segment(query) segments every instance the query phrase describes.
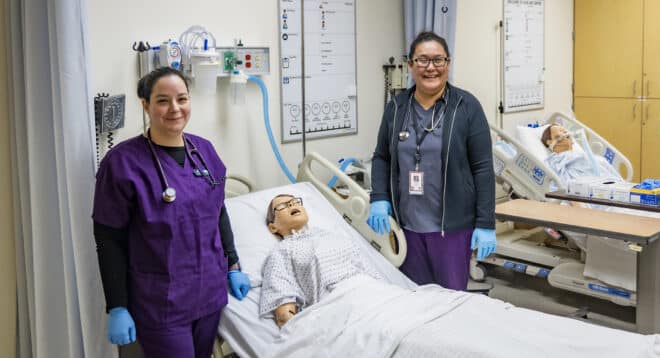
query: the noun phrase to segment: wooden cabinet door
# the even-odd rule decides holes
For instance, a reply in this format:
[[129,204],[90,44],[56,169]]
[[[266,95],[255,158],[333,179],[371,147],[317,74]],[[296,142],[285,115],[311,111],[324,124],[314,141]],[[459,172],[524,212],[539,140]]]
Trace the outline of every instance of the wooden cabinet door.
[[660,179],[660,99],[653,99],[645,101],[642,115],[641,136],[641,180],[649,178]]
[[641,96],[642,77],[643,39],[643,0],[575,0],[574,21],[575,34],[574,49],[574,64],[575,96],[592,97],[610,97],[627,98]]
[[644,14],[643,69],[643,86],[644,96],[652,98],[660,98],[660,21],[657,20],[660,18],[660,0],[644,0]]
[[580,121],[584,123],[604,138],[625,155],[630,160],[633,167],[633,181],[639,181],[640,175],[640,163],[641,159],[640,146],[640,139],[642,116],[642,101],[634,99],[600,98],[590,98],[576,97],[574,102],[576,118]]

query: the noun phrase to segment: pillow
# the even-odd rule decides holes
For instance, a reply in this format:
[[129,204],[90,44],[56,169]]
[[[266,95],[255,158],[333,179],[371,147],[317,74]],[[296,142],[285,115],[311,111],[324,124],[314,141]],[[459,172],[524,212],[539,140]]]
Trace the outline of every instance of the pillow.
[[516,131],[516,135],[518,140],[522,145],[523,148],[530,152],[537,161],[543,162],[550,155],[550,151],[541,141],[541,137],[545,129],[548,128],[549,124],[534,128],[523,126],[517,126]]
[[346,224],[343,218],[313,185],[309,183],[300,183],[279,187],[272,188],[227,199],[225,203],[229,214],[234,235],[235,246],[240,260],[241,270],[249,275],[252,287],[261,286],[262,277],[261,272],[263,264],[266,258],[278,242],[278,237],[269,232],[266,223],[266,215],[267,207],[271,199],[279,194],[289,194],[301,197],[308,213],[315,213],[309,215],[309,226],[318,227],[333,232],[344,229]]
[[[550,149],[543,144],[541,140],[542,135],[546,128],[548,128],[549,124],[548,124],[534,128],[522,126],[517,126],[516,131],[517,138],[524,148],[530,152],[534,158],[541,162],[545,162],[545,160],[551,153]],[[585,152],[576,138],[573,139],[573,150],[580,152]],[[584,130],[582,128],[577,131],[584,135]]]

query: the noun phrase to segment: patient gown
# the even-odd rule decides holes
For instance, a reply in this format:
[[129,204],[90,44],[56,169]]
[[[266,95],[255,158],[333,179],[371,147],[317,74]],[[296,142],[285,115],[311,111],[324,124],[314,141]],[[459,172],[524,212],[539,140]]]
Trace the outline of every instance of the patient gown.
[[[582,151],[571,150],[558,153],[552,153],[545,161],[559,176],[563,183],[568,183],[569,180],[586,176],[596,176],[592,165],[587,155]],[[620,174],[614,169],[610,163],[600,156],[593,156],[599,168],[599,176],[604,178],[621,179]]]
[[272,317],[272,311],[282,304],[295,302],[300,309],[317,302],[333,290],[336,285],[346,279],[361,274],[366,274],[375,278],[380,279],[378,272],[365,261],[361,255],[358,247],[348,239],[338,234],[315,228],[307,228],[284,238],[268,256],[262,270],[263,279],[259,310],[260,317]]

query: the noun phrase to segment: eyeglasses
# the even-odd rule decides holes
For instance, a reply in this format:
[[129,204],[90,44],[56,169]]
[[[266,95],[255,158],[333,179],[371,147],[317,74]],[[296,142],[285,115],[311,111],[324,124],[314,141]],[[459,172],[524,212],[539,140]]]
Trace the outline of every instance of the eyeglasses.
[[445,67],[446,65],[450,60],[448,57],[438,57],[431,59],[423,57],[419,58],[416,58],[412,60],[417,64],[417,67],[423,68],[427,68],[430,64],[432,62],[434,66],[434,67],[441,68]]
[[273,209],[274,212],[279,211],[281,211],[289,207],[296,206],[300,206],[304,203],[303,202],[302,198],[298,197],[295,197],[290,200],[285,202],[282,202],[274,206]]

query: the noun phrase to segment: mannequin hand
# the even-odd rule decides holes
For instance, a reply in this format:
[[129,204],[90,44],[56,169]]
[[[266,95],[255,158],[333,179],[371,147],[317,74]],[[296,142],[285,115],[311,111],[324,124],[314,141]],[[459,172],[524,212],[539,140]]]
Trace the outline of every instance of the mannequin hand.
[[473,250],[477,249],[477,259],[481,260],[489,255],[495,251],[497,246],[496,241],[495,230],[489,229],[475,228],[472,235],[471,242],[471,249]]
[[242,300],[247,294],[250,288],[250,281],[247,275],[242,272],[238,270],[231,270],[228,274],[228,278],[230,289],[231,294],[239,300]]
[[371,203],[370,208],[370,213],[367,222],[373,231],[379,234],[390,233],[389,215],[392,214],[392,210],[390,202],[385,200],[379,200]]
[[288,304],[283,304],[276,308],[274,313],[275,317],[276,323],[280,328],[297,313],[297,308],[295,303],[286,303]]
[[107,325],[108,335],[108,339],[112,344],[125,345],[134,342],[136,339],[136,331],[135,324],[128,310],[124,307],[116,307],[111,309],[109,313]]

